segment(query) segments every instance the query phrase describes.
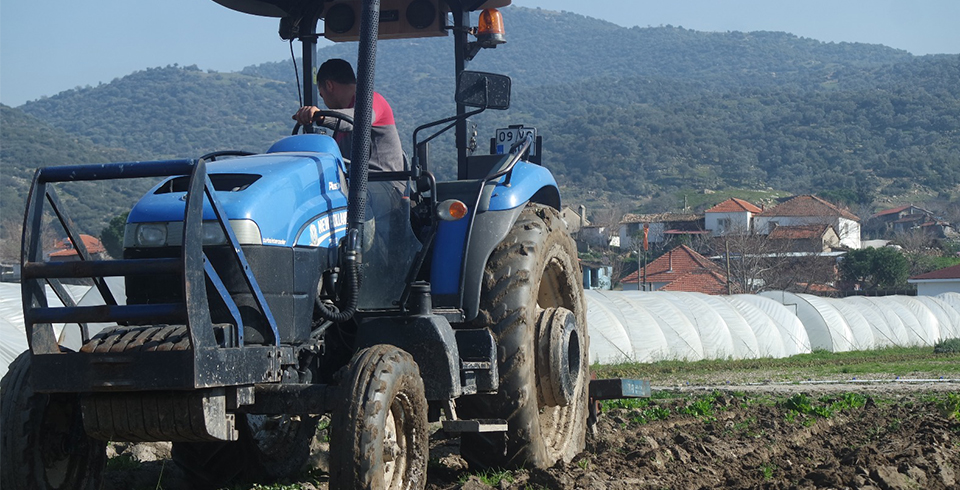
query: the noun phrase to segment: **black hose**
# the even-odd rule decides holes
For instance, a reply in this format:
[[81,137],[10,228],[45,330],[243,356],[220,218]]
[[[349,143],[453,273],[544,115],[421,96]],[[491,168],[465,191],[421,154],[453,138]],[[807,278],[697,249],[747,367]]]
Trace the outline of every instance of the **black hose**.
[[347,237],[348,247],[344,247],[341,263],[341,268],[344,273],[343,279],[344,289],[342,296],[344,301],[339,311],[329,308],[318,300],[316,304],[317,312],[323,319],[338,323],[349,321],[356,312],[359,294],[359,277],[358,250],[348,248],[350,242],[360,242],[356,238],[356,230],[350,229]]
[[345,247],[341,261],[341,268],[345,274],[343,295],[344,303],[338,312],[318,303],[319,314],[324,318],[336,322],[344,322],[350,320],[356,312],[359,294],[359,263],[367,196],[368,169],[371,147],[373,88],[377,40],[379,28],[380,0],[365,0],[362,8],[357,67],[357,78],[358,82],[355,102],[353,142],[351,150],[350,183],[348,201],[348,227]]

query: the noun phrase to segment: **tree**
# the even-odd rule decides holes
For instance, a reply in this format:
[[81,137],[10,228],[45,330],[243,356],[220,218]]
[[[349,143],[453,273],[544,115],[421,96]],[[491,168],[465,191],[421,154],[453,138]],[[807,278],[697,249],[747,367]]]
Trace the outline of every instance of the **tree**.
[[849,251],[840,263],[840,274],[844,282],[850,285],[857,285],[866,290],[891,289],[905,287],[909,275],[910,265],[906,258],[898,250],[889,247],[871,248]]
[[101,231],[100,238],[102,244],[109,255],[113,258],[118,258],[122,257],[124,230],[129,212],[126,212],[111,219],[106,227]]

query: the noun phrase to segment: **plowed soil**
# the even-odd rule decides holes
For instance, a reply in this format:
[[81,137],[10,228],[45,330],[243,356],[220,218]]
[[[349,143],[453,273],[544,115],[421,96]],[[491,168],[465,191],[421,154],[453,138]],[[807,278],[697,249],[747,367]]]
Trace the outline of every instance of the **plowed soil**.
[[[459,457],[458,439],[447,438],[439,432],[433,435],[428,489],[715,489],[806,489],[810,488],[903,489],[960,489],[960,420],[956,419],[960,384],[951,382],[923,383],[780,385],[729,387],[699,387],[657,392],[656,399],[630,407],[607,407],[588,436],[586,450],[572,461],[544,470],[521,470],[504,473],[471,471]],[[116,450],[142,462],[129,468],[109,468],[104,489],[158,488],[174,489],[183,487],[182,477],[168,459],[166,445],[116,445]],[[322,472],[316,470],[302,481],[272,486],[238,485],[233,489],[326,489]],[[323,467],[323,445],[318,443],[316,466]]]

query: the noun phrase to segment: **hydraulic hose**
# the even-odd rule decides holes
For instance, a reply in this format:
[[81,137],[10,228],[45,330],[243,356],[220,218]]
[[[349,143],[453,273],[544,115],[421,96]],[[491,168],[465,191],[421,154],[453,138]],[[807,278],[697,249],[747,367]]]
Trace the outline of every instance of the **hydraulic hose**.
[[348,230],[341,265],[344,275],[343,303],[339,311],[335,311],[318,302],[319,314],[325,319],[336,322],[345,322],[352,318],[357,308],[360,287],[359,282],[360,251],[364,229],[365,212],[367,196],[368,169],[371,146],[373,90],[379,20],[380,0],[365,0],[362,5],[357,67],[357,88],[355,100],[354,129],[351,153],[352,163],[350,168],[348,206]]

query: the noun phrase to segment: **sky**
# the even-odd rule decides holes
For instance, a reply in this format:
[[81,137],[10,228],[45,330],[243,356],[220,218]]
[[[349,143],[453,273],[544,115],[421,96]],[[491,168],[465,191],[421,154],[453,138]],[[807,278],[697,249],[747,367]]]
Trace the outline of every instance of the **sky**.
[[[259,63],[289,59],[289,45],[278,38],[277,20],[238,13],[209,0],[0,0],[0,103],[13,106],[78,87],[99,85],[142,69],[176,64],[228,72]],[[916,54],[960,54],[960,0],[678,0],[670,2],[659,0],[514,0],[514,5],[555,10],[564,10],[602,19],[627,27],[671,25],[702,31],[782,31],[822,41],[882,44]],[[505,21],[509,37],[509,15]]]

